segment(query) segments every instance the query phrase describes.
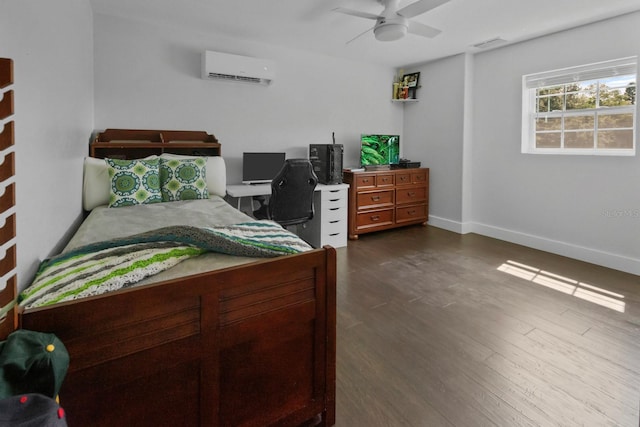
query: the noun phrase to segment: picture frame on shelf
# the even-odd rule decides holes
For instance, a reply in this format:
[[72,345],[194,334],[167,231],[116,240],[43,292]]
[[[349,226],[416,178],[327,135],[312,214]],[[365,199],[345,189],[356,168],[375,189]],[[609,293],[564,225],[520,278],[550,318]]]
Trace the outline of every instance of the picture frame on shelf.
[[402,85],[407,88],[408,92],[407,97],[409,99],[416,99],[416,91],[419,86],[420,72],[413,72],[415,73],[404,74],[402,80]]

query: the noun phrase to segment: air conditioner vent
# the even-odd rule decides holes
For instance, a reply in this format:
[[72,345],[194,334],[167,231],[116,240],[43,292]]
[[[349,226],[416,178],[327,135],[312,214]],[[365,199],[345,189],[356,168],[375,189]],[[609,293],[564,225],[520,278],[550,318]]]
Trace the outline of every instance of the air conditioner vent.
[[262,80],[258,78],[249,77],[233,75],[217,73],[208,73],[208,77],[214,79],[226,80],[239,81],[255,83],[262,83]]
[[472,45],[472,47],[480,49],[486,49],[493,48],[493,47],[507,43],[507,41],[499,37],[497,37],[492,39],[483,41],[476,44]]

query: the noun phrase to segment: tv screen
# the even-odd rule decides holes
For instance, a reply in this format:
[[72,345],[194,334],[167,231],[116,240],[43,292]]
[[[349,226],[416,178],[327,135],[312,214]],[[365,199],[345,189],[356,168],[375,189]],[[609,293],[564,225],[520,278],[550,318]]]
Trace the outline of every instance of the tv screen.
[[400,157],[400,135],[367,134],[361,135],[361,166],[372,165],[379,165],[398,164]]
[[270,183],[280,170],[285,162],[285,153],[271,152],[245,152],[243,155],[243,162],[242,183],[249,184]]

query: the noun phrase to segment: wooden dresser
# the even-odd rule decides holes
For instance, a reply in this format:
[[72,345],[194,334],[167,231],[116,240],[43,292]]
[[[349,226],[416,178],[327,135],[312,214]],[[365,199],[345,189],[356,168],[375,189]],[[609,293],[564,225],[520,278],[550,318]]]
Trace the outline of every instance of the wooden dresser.
[[372,171],[344,172],[343,177],[344,182],[349,184],[348,235],[349,239],[357,239],[360,234],[389,229],[412,224],[425,224],[428,220],[429,168],[411,168],[403,169]]

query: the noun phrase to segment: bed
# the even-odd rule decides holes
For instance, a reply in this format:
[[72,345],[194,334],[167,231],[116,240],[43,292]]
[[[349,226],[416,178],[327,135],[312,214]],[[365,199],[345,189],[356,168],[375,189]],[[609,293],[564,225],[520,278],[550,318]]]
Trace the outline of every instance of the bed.
[[[336,252],[331,246],[272,258],[257,258],[209,252],[181,262],[176,266],[118,290],[42,307],[22,308],[17,311],[18,326],[25,329],[55,333],[67,347],[72,361],[59,396],[71,426],[264,426],[333,425],[335,420],[335,344]],[[90,213],[62,253],[67,253],[107,239],[121,238],[167,226],[211,227],[253,222],[222,199],[220,182],[209,198],[113,208],[100,205],[101,195],[84,198]],[[99,134],[89,152],[100,157],[137,158],[142,155],[164,155],[175,153],[185,156],[204,154],[221,165],[220,143],[200,132],[109,130]],[[102,164],[103,160],[87,159],[85,166],[85,193],[96,194],[87,190],[87,169]]]

